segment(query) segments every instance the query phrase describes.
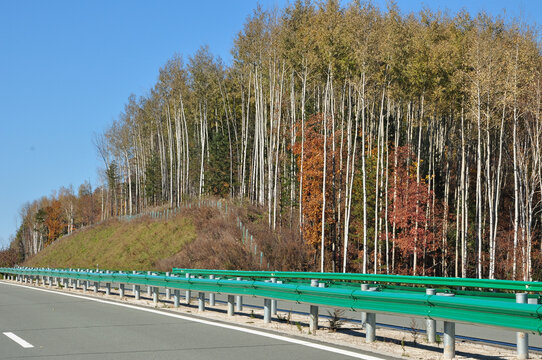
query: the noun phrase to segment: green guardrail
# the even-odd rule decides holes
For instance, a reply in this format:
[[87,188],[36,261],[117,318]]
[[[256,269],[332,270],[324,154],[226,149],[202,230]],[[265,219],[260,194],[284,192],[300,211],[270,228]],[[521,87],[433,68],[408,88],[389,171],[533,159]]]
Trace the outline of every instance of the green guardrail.
[[536,292],[542,292],[542,282],[517,281],[509,280],[463,278],[434,277],[398,275],[341,273],[301,272],[261,271],[225,270],[173,268],[172,274],[183,274],[188,273],[196,275],[208,275],[238,277],[253,279],[266,278],[297,279],[311,279],[341,281],[356,281],[395,284],[405,284],[427,286],[440,286],[452,288],[458,287],[521,291]]
[[[357,289],[312,287],[305,284],[282,284],[253,280],[246,280],[195,278],[175,275],[171,276],[123,273],[103,273],[91,271],[74,271],[26,268],[0,268],[0,273],[5,274],[76,279],[97,282],[134,284],[219,293],[252,296],[334,307],[340,307],[371,312],[410,316],[418,316],[437,320],[494,326],[540,334],[542,330],[542,304],[521,304],[486,298],[474,299],[470,297],[450,297],[409,292],[364,291]],[[219,274],[214,269],[213,274]]]

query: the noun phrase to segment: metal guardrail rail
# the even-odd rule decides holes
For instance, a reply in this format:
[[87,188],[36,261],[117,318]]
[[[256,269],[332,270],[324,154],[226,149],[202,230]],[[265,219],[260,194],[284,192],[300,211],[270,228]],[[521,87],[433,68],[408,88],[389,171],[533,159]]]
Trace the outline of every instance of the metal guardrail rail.
[[299,279],[338,280],[339,281],[357,281],[394,284],[404,284],[430,286],[440,286],[453,288],[458,287],[521,291],[536,292],[542,292],[542,282],[535,282],[491,279],[461,278],[436,277],[396,275],[372,274],[342,273],[300,272],[261,271],[223,270],[201,269],[193,269],[173,268],[172,274],[182,274],[187,273],[198,275],[207,275],[212,274],[218,276],[240,277],[253,279],[264,278]]
[[[51,285],[53,279],[70,279],[94,283],[97,289],[100,282],[105,283],[108,294],[112,283],[121,284],[124,293],[124,284],[143,285],[199,292],[200,307],[205,298],[204,292],[228,294],[228,303],[233,303],[233,295],[244,296],[252,296],[264,298],[264,308],[269,307],[272,299],[276,299],[311,304],[311,316],[316,318],[317,329],[318,305],[353,309],[366,312],[368,325],[372,323],[372,331],[367,327],[366,342],[369,337],[369,331],[373,332],[370,340],[374,342],[374,313],[382,313],[398,315],[423,317],[431,321],[444,320],[445,357],[451,358],[446,352],[446,343],[455,340],[455,322],[499,327],[516,331],[542,334],[542,305],[528,303],[525,295],[522,303],[516,303],[505,300],[456,296],[440,296],[433,291],[429,293],[423,293],[407,291],[378,291],[374,288],[357,289],[336,287],[320,287],[315,279],[312,285],[300,283],[283,284],[251,279],[243,280],[220,278],[194,278],[191,274],[204,274],[222,276],[227,273],[231,277],[232,272],[213,270],[177,269],[177,273],[169,276],[137,273],[107,272],[88,270],[79,271],[27,268],[0,268],[0,274],[26,280],[40,277]],[[302,273],[298,277],[310,277],[314,274],[316,278],[337,279],[340,274]],[[266,277],[283,277],[296,275],[294,273],[265,272]],[[368,277],[352,274],[351,278],[362,281],[379,277]],[[254,272],[234,272],[239,276],[249,277]],[[404,276],[395,281],[405,283]],[[434,283],[429,281],[422,282],[425,285]],[[178,305],[178,290],[176,290],[177,301]]]
[[304,285],[280,284],[254,280],[206,279],[140,274],[118,273],[102,273],[90,271],[77,271],[33,269],[0,268],[0,273],[9,274],[52,277],[103,282],[146,285],[198,291],[252,296],[277,299],[303,303],[347,308],[382,313],[419,316],[434,319],[494,326],[542,334],[542,304],[520,304],[503,301],[442,296],[413,293],[384,292],[315,287]]

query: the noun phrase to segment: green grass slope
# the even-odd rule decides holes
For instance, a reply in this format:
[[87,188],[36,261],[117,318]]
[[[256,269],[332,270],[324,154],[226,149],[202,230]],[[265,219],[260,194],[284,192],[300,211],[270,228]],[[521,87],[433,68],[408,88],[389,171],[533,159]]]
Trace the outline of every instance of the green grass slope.
[[157,221],[150,218],[142,218],[131,221],[123,221],[111,220],[74,233],[59,239],[39,253],[26,261],[23,265],[32,267],[77,268],[99,268],[122,270],[157,270],[157,262],[180,252],[183,246],[193,241],[196,237],[196,231],[190,216],[177,216],[165,221]]

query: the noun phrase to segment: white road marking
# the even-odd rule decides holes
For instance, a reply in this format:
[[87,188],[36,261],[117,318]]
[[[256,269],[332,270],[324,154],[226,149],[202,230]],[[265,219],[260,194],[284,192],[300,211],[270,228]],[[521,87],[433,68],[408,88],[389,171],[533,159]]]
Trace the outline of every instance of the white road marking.
[[18,344],[24,348],[33,348],[34,346],[18,336],[11,332],[3,332],[3,334]]
[[[156,314],[203,324],[252,334],[300,345],[351,357],[364,360],[383,360],[383,358],[373,356],[359,353],[330,346],[314,343],[307,341],[274,334],[252,329],[221,323],[175,314],[154,309],[146,308],[133,305],[109,301],[101,299],[56,291],[16,284],[8,283],[2,281],[3,284],[31,289],[51,293],[103,303]],[[9,337],[8,333],[3,333]],[[18,339],[23,340],[17,337]],[[28,345],[33,346],[27,343]]]

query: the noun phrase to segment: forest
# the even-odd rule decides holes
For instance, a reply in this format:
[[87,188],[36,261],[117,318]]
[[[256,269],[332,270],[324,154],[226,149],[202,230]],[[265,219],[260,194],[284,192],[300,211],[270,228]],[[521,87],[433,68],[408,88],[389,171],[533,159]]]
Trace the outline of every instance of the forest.
[[404,15],[393,2],[384,10],[368,2],[354,1],[345,5],[336,0],[317,2],[299,0],[283,9],[265,10],[259,7],[248,17],[234,41],[231,64],[227,64],[204,46],[190,56],[175,55],[160,68],[156,83],[145,95],[130,95],[117,119],[93,140],[103,164],[100,186],[81,185],[77,192],[69,187],[22,207],[21,225],[11,244],[24,258],[35,254],[64,233],[110,218],[141,213],[156,206],[177,207],[187,200],[213,196],[263,207],[269,230],[292,229],[298,240],[310,245],[315,270],[326,271],[536,280],[542,277],[542,192],[541,45],[538,29],[521,21],[463,11],[452,15],[428,10]]

